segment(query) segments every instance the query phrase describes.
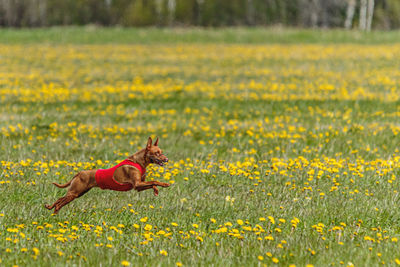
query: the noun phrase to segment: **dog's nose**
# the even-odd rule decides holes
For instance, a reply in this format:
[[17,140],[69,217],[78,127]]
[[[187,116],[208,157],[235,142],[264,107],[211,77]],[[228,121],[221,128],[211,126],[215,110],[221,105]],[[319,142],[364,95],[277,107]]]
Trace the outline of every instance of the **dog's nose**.
[[165,162],[168,162],[170,160],[167,158],[166,157]]

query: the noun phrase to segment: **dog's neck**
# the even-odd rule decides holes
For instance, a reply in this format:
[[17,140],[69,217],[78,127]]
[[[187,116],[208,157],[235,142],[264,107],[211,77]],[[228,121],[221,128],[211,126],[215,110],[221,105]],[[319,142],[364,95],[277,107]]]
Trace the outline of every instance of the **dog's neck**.
[[133,162],[137,163],[143,167],[145,170],[150,163],[150,159],[145,155],[146,153],[146,149],[143,149],[128,157],[127,159]]

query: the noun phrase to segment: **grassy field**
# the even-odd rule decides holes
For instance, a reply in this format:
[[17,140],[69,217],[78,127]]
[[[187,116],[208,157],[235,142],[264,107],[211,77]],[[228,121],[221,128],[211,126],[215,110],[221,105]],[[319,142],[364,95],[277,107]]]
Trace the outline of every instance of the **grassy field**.
[[[400,118],[400,47],[394,33],[354,34],[339,31],[322,32],[284,30],[275,36],[276,29],[177,30],[91,29],[91,35],[85,36],[87,29],[68,28],[43,30],[0,30],[0,140],[1,144],[0,201],[0,266],[7,266],[203,266],[207,265],[222,266],[290,266],[368,266],[400,264],[400,212],[399,208],[400,156],[399,148]],[[110,167],[144,146],[148,136],[160,137],[160,146],[168,155],[171,162],[164,168],[154,166],[148,169],[148,178],[174,184],[168,188],[161,188],[157,198],[150,192],[117,192],[95,189],[65,207],[55,217],[42,206],[65,194],[65,190],[54,187],[51,182],[67,182],[78,170]],[[225,40],[227,31],[233,37]],[[311,38],[300,38],[306,32]],[[161,37],[170,32],[165,42]],[[247,37],[240,40],[238,32]]]
[[274,44],[296,44],[300,43],[323,44],[346,43],[355,44],[397,44],[400,40],[399,35],[400,31],[382,31],[364,32],[356,31],[303,29],[274,27],[270,28],[259,28],[261,27],[250,28],[194,28],[101,28],[94,26],[87,26],[85,27],[71,27],[63,28],[58,27],[38,29],[14,29],[0,28],[0,43],[7,44],[31,44],[35,43],[46,44],[167,44],[174,45],[178,43],[207,43],[214,44],[218,43],[241,44],[261,44],[265,43]]

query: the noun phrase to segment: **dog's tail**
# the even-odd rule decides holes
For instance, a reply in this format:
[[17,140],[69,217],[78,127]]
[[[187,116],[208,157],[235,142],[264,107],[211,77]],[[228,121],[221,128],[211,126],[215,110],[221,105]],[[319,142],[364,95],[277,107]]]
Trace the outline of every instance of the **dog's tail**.
[[80,174],[78,174],[74,176],[70,181],[65,184],[59,184],[54,182],[51,184],[53,184],[59,188],[65,188],[69,186],[70,186],[70,185],[74,179],[74,178],[78,176]]
[[53,184],[59,188],[64,188],[68,187],[71,183],[72,181],[67,182],[69,183],[63,184],[59,184],[54,182],[51,184]]

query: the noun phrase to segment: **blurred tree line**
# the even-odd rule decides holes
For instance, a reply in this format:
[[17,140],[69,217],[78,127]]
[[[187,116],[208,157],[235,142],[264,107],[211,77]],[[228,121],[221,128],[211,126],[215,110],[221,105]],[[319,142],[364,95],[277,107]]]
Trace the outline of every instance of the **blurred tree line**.
[[60,25],[76,25],[95,24],[107,26],[115,25],[126,26],[202,26],[277,25],[307,27],[340,27],[353,28],[357,27],[363,30],[368,30],[372,27],[378,29],[392,29],[400,27],[400,0],[0,0],[0,26],[29,27],[34,27]]

